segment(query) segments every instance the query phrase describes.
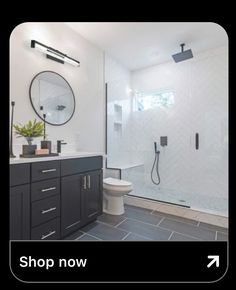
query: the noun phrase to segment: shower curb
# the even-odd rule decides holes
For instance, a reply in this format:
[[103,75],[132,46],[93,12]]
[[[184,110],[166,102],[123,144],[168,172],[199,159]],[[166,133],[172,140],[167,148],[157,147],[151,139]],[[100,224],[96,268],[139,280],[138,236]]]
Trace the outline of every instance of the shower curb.
[[184,208],[180,206],[176,205],[165,204],[157,201],[148,200],[144,198],[135,197],[129,196],[125,196],[124,199],[124,203],[126,204],[149,209],[161,212],[162,213],[170,214],[188,219],[195,220],[201,222],[210,224],[221,227],[228,228],[228,217],[223,216],[204,212],[189,208]]

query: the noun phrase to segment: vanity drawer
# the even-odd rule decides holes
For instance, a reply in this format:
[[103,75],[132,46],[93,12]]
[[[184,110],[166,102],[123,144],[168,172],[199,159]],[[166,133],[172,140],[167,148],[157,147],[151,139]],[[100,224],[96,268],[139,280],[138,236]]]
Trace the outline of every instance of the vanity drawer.
[[32,227],[36,226],[49,220],[57,217],[60,216],[60,196],[54,196],[49,198],[48,198],[38,201],[32,203],[32,209],[31,213],[32,221]]
[[53,178],[55,178],[60,176],[60,161],[42,161],[44,162],[40,162],[32,163],[31,172],[31,178],[32,182],[37,181]]
[[35,201],[46,198],[52,196],[60,194],[60,179],[58,178],[54,179],[51,179],[38,182],[32,183],[31,188],[31,201]]
[[95,157],[88,157],[82,158],[70,159],[62,160],[61,163],[61,176],[70,175],[76,174],[88,171],[97,170],[102,168],[103,167],[102,160],[102,156],[97,156]]
[[14,164],[10,165],[10,186],[14,186],[23,184],[30,183],[30,164],[28,163],[24,164]]
[[31,232],[31,240],[59,240],[60,238],[60,218],[57,218],[34,228]]

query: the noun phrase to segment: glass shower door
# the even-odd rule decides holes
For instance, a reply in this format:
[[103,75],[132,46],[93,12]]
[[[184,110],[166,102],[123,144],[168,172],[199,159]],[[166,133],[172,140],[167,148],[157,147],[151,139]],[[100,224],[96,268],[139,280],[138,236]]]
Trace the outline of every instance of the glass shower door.
[[[189,89],[187,86],[179,92],[177,85],[173,84],[173,86],[165,90],[156,90],[152,92],[140,92],[134,96],[134,107],[131,118],[132,125],[130,147],[136,158],[143,166],[129,169],[122,173],[122,177],[133,182],[134,187],[134,191],[129,194],[154,200],[181,205],[189,207],[189,192],[190,188],[189,179],[191,163],[190,162],[190,138],[191,128],[189,127],[190,109],[190,104],[188,95]],[[151,172],[155,158],[154,146],[154,142],[157,142],[157,147],[160,152],[158,168],[161,181],[159,185],[154,184],[151,179]],[[167,146],[160,146],[160,137],[167,137]],[[153,174],[153,178],[157,180],[156,166],[154,166]],[[184,77],[188,77],[187,73]]]
[[[213,213],[227,216],[228,212],[228,119],[228,101],[227,68],[227,59],[222,56],[220,57],[217,55],[208,60],[200,61],[194,63],[191,70],[191,93],[193,97],[190,99],[191,133],[191,171],[190,190],[191,194],[190,197],[191,207],[197,209]],[[198,134],[199,140],[198,148],[196,148],[196,134]]]

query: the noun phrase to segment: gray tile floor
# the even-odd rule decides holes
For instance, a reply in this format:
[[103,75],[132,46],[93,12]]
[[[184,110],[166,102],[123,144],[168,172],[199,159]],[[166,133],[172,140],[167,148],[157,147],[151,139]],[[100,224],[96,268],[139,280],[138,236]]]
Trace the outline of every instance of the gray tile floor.
[[125,205],[125,213],[120,216],[109,215],[104,213],[94,222],[84,227],[72,235],[66,238],[67,240],[88,241],[99,241],[103,240],[112,241],[158,241],[205,241],[222,240],[227,241],[228,237],[228,230],[224,228],[205,223],[195,221],[172,215],[137,207]]

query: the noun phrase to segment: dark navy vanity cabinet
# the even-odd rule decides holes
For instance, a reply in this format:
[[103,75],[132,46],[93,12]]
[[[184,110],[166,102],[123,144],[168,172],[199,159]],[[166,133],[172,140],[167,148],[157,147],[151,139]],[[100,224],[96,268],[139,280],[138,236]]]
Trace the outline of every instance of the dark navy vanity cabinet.
[[63,237],[89,222],[93,220],[102,213],[102,179],[102,159],[99,155],[98,157],[63,160],[61,162],[61,233]]
[[102,171],[102,156],[96,156],[92,157],[86,157],[27,163],[10,165],[10,239],[16,240],[29,239],[35,240],[62,239],[73,232],[90,222],[96,219],[96,217],[102,213],[102,182],[103,178]]
[[30,239],[30,164],[17,164],[10,167],[10,239],[19,240],[26,240]]
[[31,239],[36,240],[60,239],[61,236],[60,231],[60,214],[61,210],[60,189],[60,160],[56,160],[54,161],[47,161],[31,163],[31,207]]

